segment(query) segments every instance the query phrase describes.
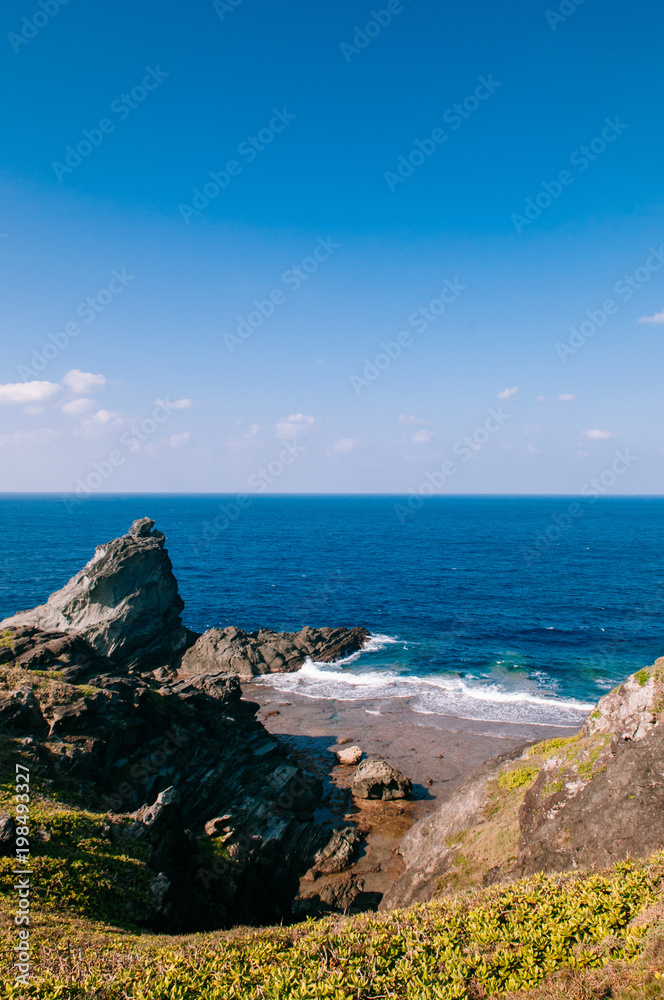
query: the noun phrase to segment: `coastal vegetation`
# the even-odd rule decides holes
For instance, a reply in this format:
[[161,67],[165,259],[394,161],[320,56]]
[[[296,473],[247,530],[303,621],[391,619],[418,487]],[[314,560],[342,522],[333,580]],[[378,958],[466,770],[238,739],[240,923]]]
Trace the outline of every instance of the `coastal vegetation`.
[[[485,997],[590,998],[612,997],[622,1000],[664,996],[659,970],[664,946],[661,895],[664,873],[664,851],[644,862],[624,861],[601,873],[535,875],[513,883],[440,899],[404,910],[342,918],[337,916],[290,926],[258,930],[246,929],[176,937],[129,933],[83,918],[73,904],[41,911],[35,918],[31,939],[35,962],[30,985],[20,990],[8,981],[0,988],[1,1000],[129,1000],[379,1000],[480,1000]],[[9,968],[14,939],[5,902],[0,959]]]

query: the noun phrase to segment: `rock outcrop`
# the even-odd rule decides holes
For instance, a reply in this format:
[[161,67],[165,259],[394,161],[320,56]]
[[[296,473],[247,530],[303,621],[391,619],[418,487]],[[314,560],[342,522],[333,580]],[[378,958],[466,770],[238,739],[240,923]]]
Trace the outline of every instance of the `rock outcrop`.
[[638,672],[599,702],[578,735],[526,745],[487,762],[435,812],[412,827],[399,846],[407,869],[383,898],[380,908],[387,909],[427,900],[440,894],[542,871],[565,871],[579,867],[606,866],[628,857],[643,857],[664,846],[664,729],[658,724],[663,704],[664,658]]
[[[179,617],[184,606],[164,543],[164,534],[154,530],[154,520],[143,518],[134,522],[126,535],[96,548],[93,558],[60,590],[51,595],[46,603],[31,610],[18,613],[0,623],[0,630],[12,629],[14,644],[24,651],[29,663],[42,666],[59,659],[64,654],[74,661],[93,655],[105,657],[118,666],[140,663],[142,668],[167,664],[186,647],[190,635]],[[6,646],[3,650],[5,661],[8,657]]]
[[207,631],[184,653],[180,667],[180,675],[224,672],[246,677],[268,673],[296,671],[309,658],[321,662],[331,662],[359,651],[369,636],[368,630],[360,627],[315,629],[307,626],[297,633],[279,633],[264,629],[249,634],[234,626],[221,629],[214,628]]
[[354,773],[351,785],[352,795],[362,799],[377,799],[386,801],[408,798],[412,791],[412,782],[398,770],[384,760],[371,758],[361,762]]
[[613,691],[601,698],[593,712],[589,715],[584,724],[583,730],[584,734],[602,733],[626,740],[638,741],[654,729],[664,703],[664,658],[660,658],[651,668],[645,668],[632,675]]
[[[247,671],[213,659],[187,659],[196,669],[178,669],[197,637],[184,628],[180,616],[183,606],[162,535],[147,518],[134,522],[128,534],[97,548],[93,559],[69,583],[38,608],[13,616],[0,624],[0,731],[9,739],[20,740],[45,796],[53,789],[62,803],[71,794],[90,811],[107,814],[100,834],[129,852],[136,850],[152,870],[148,925],[172,933],[238,924],[274,923],[290,919],[301,876],[315,865],[320,873],[343,871],[357,852],[359,834],[351,826],[339,831],[312,821],[322,795],[322,782],[294,765],[287,749],[254,718],[259,706],[243,699],[239,675]],[[250,652],[276,641],[286,664],[309,655],[329,655],[363,643],[364,630],[306,629],[284,640],[275,633],[259,632],[244,645]],[[12,829],[4,817],[0,817],[0,852]]]

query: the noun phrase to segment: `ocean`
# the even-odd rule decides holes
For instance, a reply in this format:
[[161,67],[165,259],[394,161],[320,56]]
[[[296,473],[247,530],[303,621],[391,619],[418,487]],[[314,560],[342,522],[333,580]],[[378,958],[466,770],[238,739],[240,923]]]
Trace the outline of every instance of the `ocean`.
[[133,519],[148,515],[164,533],[185,606],[184,623],[196,631],[232,624],[249,631],[262,627],[294,631],[305,625],[365,625],[374,636],[365,651],[333,665],[307,663],[298,673],[270,678],[276,688],[313,697],[363,701],[408,697],[414,712],[488,721],[562,725],[578,724],[596,700],[632,672],[664,653],[664,498],[487,497],[427,497],[416,510],[403,496],[250,496],[174,495],[96,495],[76,504],[57,495],[0,495],[0,618],[41,603],[85,564],[97,545],[126,532]]

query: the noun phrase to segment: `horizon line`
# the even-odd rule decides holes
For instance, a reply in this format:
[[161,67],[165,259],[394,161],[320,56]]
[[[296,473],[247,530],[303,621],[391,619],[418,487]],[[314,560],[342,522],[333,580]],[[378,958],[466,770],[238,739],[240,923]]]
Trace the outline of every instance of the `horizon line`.
[[[664,494],[650,493],[607,493],[603,495],[576,493],[435,493],[422,495],[412,492],[322,492],[244,493],[240,491],[142,491],[138,490],[114,493],[94,492],[78,499],[84,500],[131,497],[249,497],[253,499],[272,498],[311,498],[396,497],[408,499],[415,495],[423,499],[482,498],[504,499],[553,498],[579,498],[583,500],[620,499],[664,499]],[[14,491],[0,491],[0,497],[75,497],[75,493],[63,491],[18,490]]]

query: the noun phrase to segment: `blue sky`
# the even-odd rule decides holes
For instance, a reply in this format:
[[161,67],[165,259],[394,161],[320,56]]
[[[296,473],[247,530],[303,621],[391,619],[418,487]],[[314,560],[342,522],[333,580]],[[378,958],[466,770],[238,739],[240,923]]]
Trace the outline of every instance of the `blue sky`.
[[425,0],[383,3],[240,0],[196,4],[10,0],[1,11],[0,66],[4,94],[0,261],[3,301],[0,388],[0,489],[49,491],[416,492],[447,466],[442,493],[575,493],[601,473],[608,493],[662,493],[662,339],[664,335],[664,222],[661,57],[662,8],[659,4],[484,2],[451,5]]

